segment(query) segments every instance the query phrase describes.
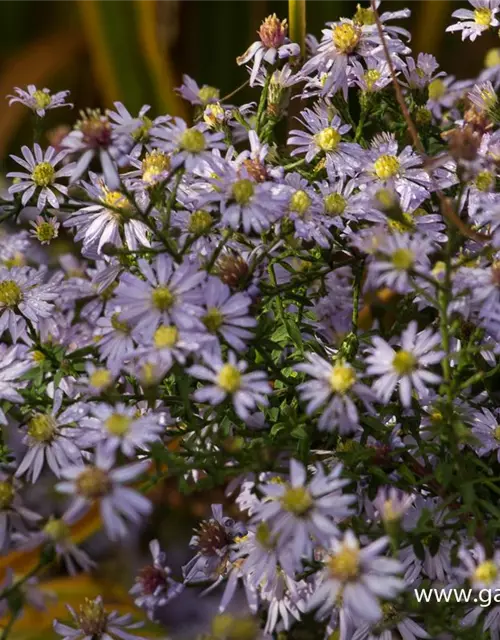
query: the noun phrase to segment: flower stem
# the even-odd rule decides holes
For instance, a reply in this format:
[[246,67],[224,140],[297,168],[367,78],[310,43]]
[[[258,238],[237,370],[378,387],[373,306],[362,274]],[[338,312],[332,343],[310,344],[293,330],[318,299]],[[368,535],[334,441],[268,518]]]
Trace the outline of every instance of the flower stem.
[[306,21],[306,0],[289,0],[288,4],[289,24],[289,33],[291,41],[299,44],[302,58],[305,54]]

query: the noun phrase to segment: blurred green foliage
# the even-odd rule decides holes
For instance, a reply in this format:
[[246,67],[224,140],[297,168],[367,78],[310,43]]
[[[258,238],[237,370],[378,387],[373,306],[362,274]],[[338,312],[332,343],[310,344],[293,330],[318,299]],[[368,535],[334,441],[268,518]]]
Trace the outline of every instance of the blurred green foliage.
[[[288,2],[283,0],[75,0],[68,2],[26,0],[22,2],[7,0],[2,3],[2,25],[0,79],[0,94],[7,95],[14,85],[21,86],[31,83],[57,90],[69,87],[76,108],[110,106],[114,100],[122,100],[133,113],[144,103],[152,105],[154,114],[165,112],[186,116],[186,107],[172,90],[181,83],[182,73],[187,73],[202,83],[218,86],[223,96],[246,80],[246,70],[236,65],[235,60],[255,38],[255,33],[264,17],[273,12],[284,18],[288,12]],[[393,10],[410,6],[413,15],[406,26],[412,31],[414,52],[425,51],[435,54],[445,70],[460,77],[477,74],[487,49],[500,44],[499,36],[492,31],[474,43],[467,43],[467,57],[458,36],[443,33],[453,10],[466,3],[453,0],[384,0],[382,10]],[[29,114],[19,104],[9,109],[3,100],[0,104],[0,155],[1,159],[21,142],[30,142]],[[325,22],[354,14],[357,2],[353,0],[307,0],[307,31],[319,36]],[[60,110],[51,113],[49,123],[74,123],[76,111]],[[238,96],[238,101],[250,101],[255,96],[248,88]]]

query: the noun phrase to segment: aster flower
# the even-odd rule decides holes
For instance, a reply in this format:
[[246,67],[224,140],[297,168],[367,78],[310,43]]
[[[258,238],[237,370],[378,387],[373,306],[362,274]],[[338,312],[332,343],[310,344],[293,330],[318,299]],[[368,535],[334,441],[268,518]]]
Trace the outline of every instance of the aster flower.
[[112,314],[98,319],[96,323],[95,335],[99,352],[101,357],[106,363],[112,373],[114,374],[118,373],[124,363],[135,348],[135,343],[131,335],[131,327],[125,322],[119,318],[119,311]]
[[107,110],[105,115],[111,120],[114,133],[125,137],[127,147],[132,147],[129,153],[132,156],[137,156],[144,148],[148,149],[150,146],[150,131],[153,127],[169,120],[170,116],[162,116],[153,120],[146,115],[149,111],[151,107],[147,105],[142,106],[137,116],[134,118],[121,102],[115,102],[114,104],[116,111]]
[[499,0],[469,0],[474,10],[463,9],[459,9],[453,12],[452,16],[459,19],[459,22],[449,26],[446,30],[448,32],[462,31],[462,40],[469,39],[473,41],[491,27],[496,27],[500,25],[496,15],[498,13],[500,4]]
[[260,40],[255,42],[249,47],[245,53],[237,58],[237,65],[243,65],[254,59],[253,66],[250,78],[250,86],[254,86],[260,67],[263,61],[271,65],[275,64],[277,58],[282,59],[300,55],[300,46],[295,43],[291,43],[287,36],[288,27],[286,19],[282,21],[274,14],[267,17],[262,23],[259,29],[258,33]]
[[66,102],[66,97],[71,93],[67,90],[58,92],[51,95],[49,88],[37,89],[35,85],[31,84],[24,89],[14,86],[14,90],[17,95],[9,95],[9,106],[16,102],[25,105],[36,113],[40,117],[44,117],[47,110],[68,106],[72,109],[72,104]]
[[351,127],[342,123],[338,115],[331,115],[327,105],[318,107],[315,111],[306,108],[301,114],[303,123],[308,131],[291,129],[287,144],[297,147],[290,152],[292,156],[305,153],[305,159],[308,163],[317,155],[322,152],[326,155],[328,163],[333,166],[338,174],[353,174],[358,166],[358,157],[361,151],[359,145],[342,141],[342,136],[349,131]]
[[220,203],[221,219],[221,225],[237,230],[242,229],[247,235],[252,232],[259,233],[271,226],[282,214],[287,197],[286,191],[281,187],[269,182],[255,182],[247,167],[239,168],[226,163],[216,177],[210,180],[214,190],[206,195],[206,202]]
[[460,578],[466,578],[470,583],[472,587],[475,591],[486,589],[496,591],[500,586],[500,551],[495,551],[492,558],[489,558],[483,546],[479,544],[475,544],[472,550],[463,547],[459,549],[458,556],[462,563],[461,567],[457,568],[457,573]]
[[201,123],[189,128],[185,121],[177,117],[172,120],[151,129],[151,134],[159,147],[171,155],[171,165],[173,169],[183,164],[188,172],[195,169],[203,162],[209,162],[212,154],[212,149],[224,149],[226,145],[223,141],[224,133],[220,132],[210,132],[207,124]]
[[178,267],[167,254],[159,254],[152,264],[143,259],[138,260],[138,268],[144,280],[128,272],[123,274],[116,290],[115,303],[122,308],[117,318],[132,326],[136,333],[151,337],[160,324],[167,325],[174,324],[182,329],[189,329],[200,325],[198,319],[203,313],[201,306],[201,293],[198,287],[205,279],[206,273],[198,270],[196,265],[185,261]]
[[352,636],[351,640],[386,640],[388,634],[392,634],[395,630],[405,640],[431,639],[431,637],[426,631],[409,616],[402,612],[389,603],[382,605],[382,620],[374,625],[365,623],[358,626]]
[[430,266],[429,255],[434,249],[432,241],[428,238],[420,234],[397,233],[387,235],[378,245],[379,254],[376,260],[370,263],[369,270],[374,286],[380,286],[384,285],[400,293],[407,293],[412,290],[412,276],[416,276],[417,282],[419,272],[427,275]]
[[145,640],[127,631],[142,627],[143,622],[132,623],[132,615],[121,615],[115,611],[110,612],[106,611],[101,596],[94,600],[86,599],[77,612],[69,605],[66,605],[71,616],[74,627],[55,620],[53,624],[54,631],[65,640],[110,640],[117,638],[124,640]]
[[137,451],[148,451],[150,443],[158,441],[165,428],[158,416],[150,414],[138,416],[135,406],[128,406],[123,403],[118,403],[114,406],[104,403],[95,403],[90,406],[89,415],[81,419],[79,423],[79,429],[81,436],[77,441],[79,445],[86,448],[100,445],[105,453],[115,454],[119,449],[127,458],[133,458]]
[[64,227],[76,228],[75,241],[83,241],[85,251],[95,248],[100,254],[105,244],[121,247],[125,244],[130,250],[136,250],[141,246],[149,247],[149,228],[145,223],[137,219],[139,214],[125,195],[119,191],[113,191],[107,188],[103,181],[95,174],[90,172],[91,184],[83,182],[83,185],[91,199],[102,203],[85,206],[70,215],[64,222]]
[[379,516],[387,528],[395,523],[399,522],[410,508],[414,501],[415,497],[397,489],[396,487],[391,486],[389,487],[380,487],[373,504]]
[[34,194],[38,191],[38,196],[36,206],[41,211],[46,207],[47,201],[53,208],[59,208],[60,204],[57,193],[67,195],[67,187],[57,182],[59,178],[69,176],[72,172],[73,166],[67,164],[60,169],[55,168],[68,154],[64,151],[57,153],[53,147],[48,147],[44,153],[36,142],[33,148],[34,154],[26,145],[21,148],[23,158],[14,155],[10,156],[29,173],[16,171],[7,173],[7,177],[16,178],[16,182],[9,187],[9,192],[13,194],[22,192],[21,203],[26,206]]
[[228,361],[224,362],[219,352],[215,350],[210,353],[204,352],[205,365],[194,365],[187,370],[189,374],[197,378],[211,383],[195,391],[194,397],[197,402],[208,402],[213,405],[217,405],[230,397],[237,414],[242,420],[246,420],[250,414],[259,404],[267,407],[268,401],[266,396],[272,391],[263,371],[253,371],[245,374],[248,364],[243,361],[238,361],[236,356],[231,350],[228,354]]
[[330,614],[339,597],[342,598],[342,607],[352,616],[359,621],[376,622],[382,619],[382,611],[378,598],[391,599],[404,589],[406,583],[397,575],[402,572],[403,566],[399,561],[380,555],[389,543],[389,538],[383,537],[362,548],[353,531],[347,531],[341,540],[332,539],[329,550],[323,562],[325,567],[319,578],[319,582],[308,604],[309,609],[319,608],[318,614],[323,617]]
[[23,538],[18,540],[17,547],[23,551],[31,551],[42,545],[46,545],[53,548],[57,557],[63,560],[70,575],[76,575],[79,569],[87,571],[97,566],[84,551],[78,548],[71,539],[71,525],[75,524],[77,519],[74,514],[72,515],[65,513],[60,518],[50,517],[40,531],[23,536]]
[[78,156],[78,160],[71,172],[70,180],[73,184],[85,173],[94,157],[98,157],[104,174],[105,182],[109,189],[118,190],[121,182],[116,162],[124,157],[126,149],[123,148],[123,136],[114,132],[108,117],[104,115],[98,110],[89,110],[81,113],[81,118],[77,123],[74,130],[65,137],[61,144],[67,153]]
[[31,236],[35,238],[42,244],[48,244],[58,237],[60,224],[55,217],[47,219],[41,216],[37,216],[35,220],[30,223],[32,228],[30,232]]
[[171,570],[165,563],[165,554],[160,550],[160,546],[158,540],[153,540],[148,544],[153,561],[153,563],[142,568],[135,580],[135,584],[129,592],[134,598],[135,605],[146,610],[149,618],[153,620],[155,616],[155,612],[157,608],[162,607],[169,603],[174,598],[178,597],[183,590],[183,585],[173,580],[170,576]]
[[[19,392],[27,386],[28,382],[21,379],[23,375],[33,367],[33,363],[27,356],[27,351],[23,346],[19,345],[8,347],[4,344],[0,344],[0,398],[16,404],[20,404],[24,402],[23,398]],[[0,407],[0,424],[7,424],[6,415]]]
[[194,79],[186,74],[182,75],[183,84],[175,90],[187,101],[194,105],[206,106],[208,104],[219,102],[219,91],[217,88],[206,85],[199,86]]
[[149,466],[148,460],[113,469],[115,462],[115,455],[98,446],[93,463],[84,466],[78,465],[67,466],[60,472],[63,480],[56,485],[57,490],[62,493],[74,496],[68,511],[68,517],[85,514],[93,503],[98,503],[105,529],[110,539],[115,540],[126,537],[128,533],[126,521],[137,524],[151,512],[152,506],[149,500],[134,490],[122,485],[141,475]]
[[370,93],[374,93],[382,90],[392,82],[392,78],[388,63],[384,60],[369,57],[364,59],[364,67],[359,61],[355,60],[351,63],[351,74],[357,86],[363,91]]
[[290,481],[282,483],[271,482],[259,486],[259,490],[265,495],[260,505],[256,506],[252,522],[267,522],[272,534],[278,534],[281,544],[290,543],[294,561],[298,562],[302,555],[310,557],[314,544],[324,544],[333,536],[338,535],[337,523],[352,514],[350,506],[355,500],[355,496],[341,493],[341,489],[350,481],[340,478],[343,466],[337,465],[331,472],[325,473],[321,465],[317,465],[312,479],[308,482],[306,470],[302,464],[293,458],[290,462]]
[[305,362],[294,367],[299,371],[303,371],[314,379],[298,385],[301,400],[308,402],[306,410],[309,416],[324,405],[324,409],[319,419],[318,426],[320,430],[334,430],[338,428],[342,435],[359,428],[359,415],[354,401],[357,397],[362,400],[368,410],[372,410],[370,403],[376,397],[367,386],[358,381],[355,369],[350,364],[340,360],[334,363],[330,363],[314,353],[307,353]]
[[363,174],[359,178],[361,184],[369,184],[375,181],[379,186],[395,190],[401,198],[401,204],[404,210],[408,210],[412,200],[416,201],[417,205],[429,197],[431,184],[429,176],[421,167],[422,159],[414,152],[410,146],[405,147],[402,152],[398,153],[398,145],[393,135],[385,133],[377,135],[373,140],[370,147],[364,154]]
[[78,432],[72,425],[80,420],[86,414],[86,407],[81,403],[76,403],[61,411],[62,403],[62,392],[55,393],[52,410],[48,413],[40,412],[33,413],[25,427],[25,434],[23,442],[28,448],[16,472],[17,478],[27,473],[34,484],[39,476],[45,463],[47,464],[54,474],[59,478],[63,468],[71,464],[81,464],[82,458],[82,452],[75,442]]
[[249,330],[257,325],[257,321],[249,315],[249,308],[252,302],[249,296],[244,293],[231,294],[230,288],[215,277],[209,277],[203,289],[204,299],[203,305],[205,312],[201,319],[208,332],[214,336],[221,335],[226,342],[235,350],[243,352],[246,348],[246,342],[254,336]]
[[36,324],[42,318],[49,317],[53,309],[53,301],[58,297],[54,284],[43,284],[46,277],[46,271],[25,267],[13,267],[9,269],[0,266],[0,336],[8,328],[13,341],[17,341],[19,335],[23,333],[25,325],[24,317]]
[[211,505],[212,517],[201,522],[190,542],[190,547],[196,551],[195,555],[187,564],[182,567],[183,576],[186,583],[204,582],[208,580],[217,580],[226,573],[231,549],[236,539],[246,535],[247,531],[244,524],[224,515],[222,505],[218,504]]
[[423,89],[435,80],[445,75],[444,71],[436,73],[439,65],[435,57],[429,54],[423,53],[419,53],[418,57],[416,62],[412,57],[406,58],[406,63],[402,68],[402,73],[406,81],[404,84],[411,89]]
[[497,459],[500,461],[500,419],[498,409],[493,412],[484,407],[479,411],[474,412],[473,420],[472,433],[480,442],[475,447],[479,456],[484,456],[496,450]]
[[416,390],[419,397],[423,397],[427,394],[426,384],[436,384],[440,382],[441,377],[427,370],[427,368],[440,362],[445,353],[434,350],[441,342],[440,335],[435,333],[429,328],[417,333],[417,323],[413,320],[403,332],[401,338],[401,349],[396,351],[384,340],[377,335],[372,338],[373,345],[369,351],[366,361],[368,366],[366,371],[367,375],[379,376],[371,387],[383,403],[388,403],[394,390],[398,385],[401,403],[406,407],[411,406],[411,399],[412,387]]
[[16,478],[1,470],[0,471],[0,551],[4,551],[9,544],[12,536],[20,532],[25,533],[28,526],[34,525],[39,522],[41,516],[24,506],[23,500],[20,494],[22,483]]

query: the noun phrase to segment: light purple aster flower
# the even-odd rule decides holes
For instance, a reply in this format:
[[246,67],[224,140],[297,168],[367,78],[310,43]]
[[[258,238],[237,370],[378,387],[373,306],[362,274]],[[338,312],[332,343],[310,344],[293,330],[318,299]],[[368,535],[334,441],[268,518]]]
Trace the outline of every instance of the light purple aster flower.
[[119,311],[114,313],[104,317],[100,317],[96,322],[95,335],[97,342],[97,346],[101,357],[106,363],[112,373],[116,375],[135,348],[135,343],[131,335],[131,327],[124,321],[119,318]]
[[171,165],[173,169],[183,164],[188,172],[197,168],[201,163],[210,161],[212,154],[212,149],[224,149],[226,146],[223,140],[225,134],[221,132],[210,132],[207,124],[201,123],[189,128],[183,119],[177,117],[170,121],[162,124],[151,129],[150,133],[154,140],[156,145],[171,155]]
[[364,67],[359,61],[355,60],[351,63],[351,74],[356,85],[363,91],[369,93],[374,93],[380,91],[392,82],[392,78],[388,63],[384,60],[369,57],[364,59]]
[[473,41],[491,27],[498,27],[500,23],[496,16],[499,10],[500,0],[469,0],[474,10],[464,9],[459,9],[453,12],[452,16],[459,19],[459,22],[449,26],[446,30],[448,32],[462,31],[462,40],[469,39]]
[[430,328],[417,333],[417,323],[413,320],[403,332],[401,338],[401,348],[397,352],[384,340],[378,336],[372,337],[372,346],[366,359],[367,367],[366,374],[377,376],[372,388],[382,402],[388,403],[395,388],[399,385],[399,393],[402,404],[408,408],[411,404],[412,387],[416,390],[419,397],[425,397],[427,393],[426,384],[438,384],[442,378],[426,369],[430,366],[438,364],[443,359],[444,351],[436,351],[436,347],[441,344],[441,337]]
[[[34,366],[33,362],[27,358],[27,349],[21,345],[17,345],[10,347],[4,344],[0,344],[0,399],[8,401],[15,404],[20,404],[24,402],[23,397],[18,392],[27,386],[28,382],[21,379],[24,374]],[[5,415],[0,406],[0,424],[8,424]]]
[[342,598],[342,608],[347,610],[350,616],[360,621],[376,622],[382,619],[382,611],[378,598],[393,599],[405,588],[405,582],[397,575],[403,572],[403,565],[398,561],[381,555],[389,543],[389,537],[383,537],[362,548],[353,531],[347,531],[341,539],[332,539],[329,550],[324,560],[325,568],[319,577],[319,581],[308,604],[309,610],[319,607],[318,616],[329,616],[340,598]]
[[66,605],[75,626],[69,626],[57,620],[53,623],[54,631],[65,640],[112,640],[116,638],[123,640],[146,640],[127,631],[143,626],[142,622],[132,623],[132,618],[130,614],[121,615],[115,611],[109,612],[105,610],[101,596],[93,600],[88,599],[79,608],[77,613],[70,605]]
[[484,407],[481,410],[474,413],[472,425],[472,434],[479,440],[479,444],[474,446],[479,456],[484,456],[494,451],[496,452],[496,457],[500,462],[500,419],[498,410],[491,411]]
[[165,428],[158,415],[151,413],[137,417],[136,407],[118,403],[114,406],[104,403],[95,403],[90,405],[89,415],[79,421],[79,436],[76,443],[83,448],[101,446],[104,452],[113,455],[119,450],[128,458],[133,458],[137,452],[148,451],[151,443],[158,441]]
[[423,89],[429,85],[432,81],[445,75],[444,72],[435,73],[439,67],[439,65],[435,57],[430,54],[423,53],[419,53],[418,57],[416,62],[412,57],[406,58],[406,63],[401,70],[406,82],[402,83],[412,89]]
[[64,223],[64,227],[76,228],[75,241],[83,241],[85,251],[95,248],[99,254],[106,243],[121,248],[124,244],[131,250],[136,250],[142,246],[149,247],[150,243],[148,238],[149,230],[148,226],[139,219],[140,215],[126,196],[119,191],[113,191],[107,188],[103,180],[90,171],[91,184],[83,182],[83,186],[93,201],[99,201],[103,204],[93,203],[82,208],[68,216]]
[[59,208],[60,204],[57,193],[67,195],[67,187],[57,182],[59,178],[68,176],[72,173],[73,165],[66,165],[59,169],[55,168],[67,155],[67,151],[62,151],[56,154],[56,150],[52,147],[48,147],[44,153],[39,145],[35,144],[33,148],[34,154],[26,145],[21,148],[23,158],[12,155],[10,156],[29,173],[16,171],[7,173],[7,177],[16,178],[16,182],[9,187],[9,193],[14,194],[22,192],[21,203],[26,206],[34,194],[38,191],[38,196],[36,206],[41,211],[46,207],[47,201],[53,208]]
[[407,293],[412,290],[412,276],[418,281],[418,272],[427,276],[430,268],[429,254],[434,250],[433,242],[428,238],[420,234],[399,233],[385,234],[378,246],[378,254],[375,260],[370,263],[369,267],[370,281],[375,286],[387,286],[400,293]]
[[356,371],[349,363],[341,361],[330,363],[314,353],[307,353],[305,362],[294,367],[299,371],[303,371],[314,379],[298,385],[301,400],[308,402],[306,411],[309,416],[321,407],[325,407],[318,421],[318,429],[332,431],[336,429],[342,434],[354,431],[359,428],[359,417],[355,402],[357,398],[361,399],[367,409],[372,410],[371,403],[375,398],[373,392],[365,385],[359,382]]
[[201,319],[208,332],[213,335],[215,341],[218,334],[235,350],[243,352],[246,348],[246,344],[253,336],[253,332],[248,330],[258,325],[256,319],[249,315],[249,308],[252,302],[251,298],[246,293],[235,293],[231,295],[231,291],[229,287],[221,282],[219,278],[210,276],[203,288],[204,301],[203,306],[205,311]]
[[357,627],[354,633],[351,637],[351,640],[386,640],[393,637],[393,632],[397,632],[402,639],[407,640],[430,639],[431,637],[427,632],[408,615],[400,611],[395,607],[386,604],[382,611],[383,616],[379,623],[373,624],[364,623]]
[[456,570],[457,575],[462,579],[467,579],[474,590],[491,590],[497,593],[500,586],[500,551],[495,550],[492,557],[488,556],[483,546],[477,543],[470,550],[463,546],[458,550],[458,556],[463,565]]
[[21,494],[22,484],[18,479],[1,470],[0,471],[0,551],[4,551],[9,544],[13,534],[22,533],[26,533],[27,529],[27,525],[31,526],[37,523],[41,518],[41,516],[24,506]]
[[13,267],[9,269],[0,266],[0,336],[5,330],[9,329],[13,342],[17,342],[18,336],[23,335],[26,324],[24,317],[36,325],[40,319],[49,317],[53,310],[53,302],[58,296],[55,284],[44,284],[47,272],[43,269],[35,269],[27,267]]
[[81,113],[81,120],[77,122],[75,129],[68,134],[60,144],[67,152],[79,157],[71,173],[70,182],[75,182],[86,172],[91,162],[95,157],[99,159],[104,176],[106,184],[112,190],[118,189],[120,185],[120,177],[118,171],[117,162],[124,158],[127,150],[123,146],[123,136],[114,132],[108,117],[97,110]]
[[78,514],[83,515],[94,503],[98,502],[103,523],[109,538],[115,540],[126,537],[128,533],[127,522],[138,524],[151,513],[152,506],[149,500],[136,491],[123,485],[137,478],[144,473],[150,464],[149,460],[142,461],[114,469],[115,456],[109,452],[100,447],[96,450],[94,462],[83,466],[77,465],[65,467],[61,473],[63,480],[56,485],[56,489],[62,493],[74,496],[68,511],[68,517]]
[[127,272],[122,275],[116,291],[115,303],[121,308],[118,318],[133,327],[135,332],[149,338],[161,324],[166,325],[174,324],[181,329],[189,329],[200,326],[198,318],[204,313],[201,307],[202,296],[199,286],[206,278],[206,273],[187,261],[176,267],[169,255],[161,254],[150,264],[144,259],[138,260],[138,268],[145,280]]
[[67,90],[58,92],[51,95],[49,88],[37,89],[35,85],[29,84],[25,90],[14,86],[14,90],[17,95],[9,95],[9,106],[16,102],[24,105],[31,109],[40,117],[44,117],[47,110],[68,106],[73,107],[71,103],[66,103],[66,98],[71,92]]
[[199,86],[195,80],[186,74],[182,76],[183,84],[175,91],[187,101],[194,105],[206,106],[208,104],[219,102],[219,91],[217,88],[206,85]]
[[280,544],[290,543],[294,560],[298,565],[302,556],[311,557],[314,545],[326,543],[331,537],[339,534],[337,523],[353,513],[351,506],[356,500],[354,495],[344,494],[340,491],[350,481],[340,478],[343,465],[338,465],[326,474],[321,465],[316,465],[313,477],[308,482],[306,468],[293,458],[290,462],[290,481],[285,483],[270,482],[259,486],[259,490],[263,493],[264,497],[259,505],[255,507],[252,521],[257,523],[262,521],[268,523],[271,533],[279,535]]
[[268,401],[266,396],[272,391],[264,371],[253,371],[245,374],[248,364],[243,361],[238,361],[236,355],[230,351],[227,362],[223,361],[220,352],[215,350],[210,353],[205,351],[203,355],[206,365],[194,365],[187,370],[189,374],[197,378],[211,383],[195,391],[194,397],[197,402],[208,402],[213,405],[218,405],[228,397],[230,397],[237,414],[242,420],[246,420],[259,404],[267,407]]
[[359,178],[360,184],[369,184],[374,182],[384,188],[394,189],[400,196],[403,210],[408,210],[412,200],[420,203],[429,197],[431,181],[427,172],[421,168],[422,160],[409,146],[405,147],[402,152],[398,153],[398,144],[392,134],[383,133],[375,136],[370,147],[362,156],[364,160],[363,173]]
[[337,174],[353,174],[359,166],[358,158],[361,152],[359,145],[342,141],[342,136],[351,129],[350,125],[342,124],[340,117],[332,114],[327,105],[320,105],[315,110],[305,109],[301,112],[302,121],[307,130],[291,130],[288,140],[288,144],[297,147],[290,152],[292,156],[305,153],[305,161],[309,162],[320,153],[324,153],[330,166],[334,167]]
[[152,540],[149,545],[153,563],[142,568],[135,580],[135,584],[129,592],[134,598],[135,605],[145,610],[150,619],[154,620],[156,611],[159,607],[163,607],[173,599],[180,595],[184,588],[183,585],[173,580],[170,576],[171,572],[170,568],[166,564],[165,553],[161,550],[158,540]]
[[16,471],[16,478],[28,473],[32,483],[36,482],[45,463],[47,465],[58,478],[67,465],[82,464],[82,452],[75,441],[79,431],[70,425],[78,422],[86,413],[86,406],[82,403],[78,402],[61,411],[63,397],[59,390],[55,395],[52,409],[50,413],[37,412],[32,414],[25,428],[25,434],[23,442],[28,448]]
[[300,55],[300,46],[295,43],[291,43],[287,36],[288,25],[286,19],[282,21],[274,14],[267,17],[262,23],[259,29],[258,33],[260,40],[255,42],[249,47],[245,53],[237,58],[237,64],[242,65],[247,63],[253,58],[253,66],[250,78],[250,86],[254,86],[260,67],[263,61],[271,65],[275,64],[277,58],[282,59]]

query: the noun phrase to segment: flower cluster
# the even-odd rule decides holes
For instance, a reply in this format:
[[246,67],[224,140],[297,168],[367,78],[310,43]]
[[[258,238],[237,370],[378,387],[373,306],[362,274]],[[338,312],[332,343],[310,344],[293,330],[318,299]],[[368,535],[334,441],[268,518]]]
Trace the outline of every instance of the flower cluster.
[[[412,55],[409,33],[396,22],[409,17],[409,10],[379,13],[375,2],[325,26],[321,40],[307,36],[307,55],[288,38],[288,23],[274,15],[263,21],[257,39],[236,62],[246,66],[258,101],[240,107],[219,103],[219,91],[185,76],[178,93],[194,107],[190,123],[172,114],[153,117],[145,105],[135,117],[119,102],[109,111],[86,110],[56,149],[40,142],[11,157],[10,183],[1,198],[0,277],[0,546],[7,559],[37,553],[38,564],[21,575],[6,574],[0,593],[5,639],[28,606],[45,606],[36,583],[50,565],[72,575],[96,571],[101,555],[77,533],[94,514],[110,542],[131,545],[138,534],[147,535],[152,558],[129,586],[139,620],[111,609],[95,593],[54,622],[55,634],[68,639],[140,638],[141,615],[160,625],[173,602],[181,603],[189,586],[200,595],[220,591],[220,609],[203,638],[341,638],[345,640],[500,637],[500,602],[488,610],[460,600],[441,607],[414,598],[415,588],[465,588],[495,591],[500,585],[500,399],[500,192],[498,188],[500,147],[500,50],[488,53],[486,67],[477,79],[459,80],[445,74],[431,54]],[[180,567],[151,529],[161,519],[158,489],[167,481],[184,493],[216,488],[225,491],[227,505],[217,504],[193,531],[190,559]],[[471,0],[471,9],[454,11],[458,21],[447,28],[472,41],[499,24],[500,0]],[[35,111],[39,129],[47,110],[66,105],[67,93],[28,86],[9,98]],[[226,611],[239,591],[246,595],[246,613],[238,618]],[[57,250],[61,234],[73,248],[64,254]]]

